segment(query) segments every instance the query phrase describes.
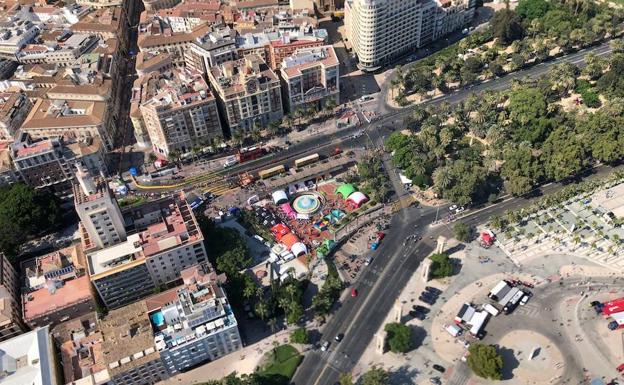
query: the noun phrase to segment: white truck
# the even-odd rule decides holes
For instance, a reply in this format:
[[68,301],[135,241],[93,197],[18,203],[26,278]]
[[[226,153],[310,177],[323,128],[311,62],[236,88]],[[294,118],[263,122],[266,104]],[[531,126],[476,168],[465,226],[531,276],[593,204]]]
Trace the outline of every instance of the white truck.
[[490,304],[487,303],[482,306],[483,310],[484,310],[493,316],[496,317],[500,312],[497,308]]
[[527,294],[522,291],[523,290],[518,290],[506,305],[504,306],[503,310],[505,314],[508,314],[512,312],[516,307],[519,303],[522,298]]

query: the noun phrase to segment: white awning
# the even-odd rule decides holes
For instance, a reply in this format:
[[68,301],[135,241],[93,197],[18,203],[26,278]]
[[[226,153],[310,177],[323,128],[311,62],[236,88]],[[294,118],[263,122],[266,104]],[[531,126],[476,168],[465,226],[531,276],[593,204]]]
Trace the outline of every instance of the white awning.
[[299,256],[303,254],[307,254],[307,248],[304,243],[298,242],[294,244],[293,244],[291,248],[291,252],[296,256]]
[[273,200],[276,205],[280,205],[286,203],[288,203],[287,193],[283,190],[277,190],[272,193]]

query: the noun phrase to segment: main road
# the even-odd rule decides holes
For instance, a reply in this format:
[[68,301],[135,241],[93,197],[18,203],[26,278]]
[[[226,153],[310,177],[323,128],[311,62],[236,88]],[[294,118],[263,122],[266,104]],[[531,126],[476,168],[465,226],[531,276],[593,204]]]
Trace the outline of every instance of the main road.
[[[344,333],[343,342],[332,344],[328,351],[313,350],[308,353],[293,378],[294,385],[334,385],[341,373],[350,373],[392,308],[398,295],[424,259],[434,250],[436,239],[440,236],[451,237],[451,229],[445,225],[429,225],[439,216],[434,208],[406,208],[393,218],[389,232],[372,263],[354,284],[358,291],[358,297],[347,297],[340,303],[323,330],[323,340],[332,341],[337,334]],[[584,56],[591,53],[597,56],[606,56],[612,51],[606,43],[487,82],[423,103],[423,105],[437,104],[444,101],[452,104],[459,103],[472,93],[504,89],[515,79],[540,76],[546,73],[552,65],[564,62],[570,62],[580,66],[584,65]],[[530,200],[523,198],[508,198],[500,203],[467,213],[460,220],[478,223],[487,221],[490,216],[503,214],[506,210],[514,210],[529,204]],[[367,127],[372,141],[376,143],[383,139],[385,132],[377,128],[389,127],[396,128],[396,123],[411,113],[411,108],[388,112]],[[564,186],[555,183],[541,187],[542,194],[553,193]],[[600,167],[594,171],[594,177],[604,176],[613,170],[608,167]],[[406,239],[413,234],[423,238],[420,242],[415,242]],[[303,142],[300,147],[290,151],[302,151],[305,147]],[[334,146],[334,143],[325,143],[324,146]],[[350,138],[344,138],[340,140],[346,142]]]
[[259,159],[237,165],[222,171],[208,173],[206,180],[202,179],[202,183],[211,178],[222,180],[232,178],[243,172],[254,171],[281,163],[287,163],[298,157],[305,156],[317,152],[323,154],[331,154],[335,148],[357,147],[367,145],[368,136],[353,137],[355,133],[364,130],[370,134],[382,138],[400,126],[403,120],[418,106],[436,105],[446,102],[452,105],[459,103],[472,94],[490,90],[500,90],[509,88],[514,79],[536,78],[547,73],[553,65],[568,62],[581,66],[585,65],[585,55],[592,53],[598,57],[609,55],[612,51],[607,42],[602,44],[564,56],[485,82],[457,90],[449,94],[426,101],[417,105],[399,109],[390,107],[385,100],[388,94],[389,80],[382,85],[377,108],[380,115],[377,119],[360,127],[353,127],[329,134],[318,135],[292,145],[287,148]]

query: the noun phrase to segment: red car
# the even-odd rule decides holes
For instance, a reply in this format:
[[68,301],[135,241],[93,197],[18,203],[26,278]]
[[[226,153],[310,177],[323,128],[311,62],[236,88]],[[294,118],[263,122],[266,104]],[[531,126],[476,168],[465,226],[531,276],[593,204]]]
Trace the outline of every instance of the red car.
[[620,364],[616,369],[619,373],[620,372],[624,371],[624,364]]
[[358,293],[357,289],[353,288],[352,288],[351,292],[351,296],[353,297],[357,297]]
[[380,241],[385,237],[385,233],[383,232],[379,232],[377,233],[378,241]]

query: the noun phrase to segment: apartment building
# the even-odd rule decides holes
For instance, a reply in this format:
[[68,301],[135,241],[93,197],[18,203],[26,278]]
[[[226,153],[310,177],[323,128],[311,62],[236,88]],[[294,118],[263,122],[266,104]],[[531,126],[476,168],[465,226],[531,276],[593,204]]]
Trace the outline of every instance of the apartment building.
[[317,47],[325,45],[325,39],[313,36],[294,37],[294,38],[289,35],[285,35],[276,40],[271,41],[269,47],[269,62],[273,70],[278,70],[284,60],[284,59],[294,54],[298,50],[306,48]]
[[22,92],[14,92],[10,93],[0,93],[0,141],[9,141],[14,139],[15,134],[25,120],[33,105],[29,98]]
[[226,27],[225,29],[213,31],[195,39],[194,44],[191,44],[190,49],[185,52],[185,61],[186,65],[202,73],[206,73],[210,68],[238,58],[236,46],[236,32]]
[[143,2],[146,11],[155,11],[163,9],[171,8],[175,6],[179,3],[180,3],[180,0],[146,0]]
[[[89,252],[87,256],[87,262],[92,282],[105,305],[110,308],[116,308],[145,297],[151,293],[155,287],[168,285],[180,279],[180,272],[184,269],[207,260],[207,254],[203,244],[203,238],[191,210],[181,194],[128,209],[124,213],[124,221],[127,225],[126,230],[129,234],[126,240],[105,248]],[[89,235],[83,232],[83,242],[89,247],[90,242]]]
[[[346,0],[345,5],[345,28],[348,39],[359,60],[358,66],[362,69],[372,71],[377,69],[401,55],[410,52],[462,27],[471,21],[474,14],[475,1],[471,0],[457,0],[452,3],[447,0],[443,2],[431,0],[412,0],[408,1],[392,0]],[[448,12],[452,5],[453,11]]]
[[10,154],[10,142],[0,142],[0,186],[5,186],[13,184],[19,180],[19,176],[15,170]]
[[327,100],[334,100],[336,106],[339,102],[339,62],[332,46],[323,46],[299,49],[292,55],[283,60],[281,68],[281,74],[283,81],[283,88],[287,109],[292,112],[301,107],[306,108],[312,106],[321,108]]
[[264,61],[258,55],[250,54],[239,60],[228,62],[210,69],[208,74],[211,85],[217,96],[221,116],[228,126],[230,135],[239,130],[248,131],[256,125],[261,127],[266,126],[269,122],[283,118],[283,112],[280,83],[279,79]]
[[59,347],[64,383],[68,384],[111,385],[152,385],[167,379],[169,375],[163,364],[158,351],[155,349],[154,340],[144,301],[140,301],[118,309],[112,310],[105,316],[98,316],[94,313],[70,320],[54,327],[51,331],[55,344]]
[[12,338],[24,332],[27,328],[23,322],[21,310],[19,291],[19,276],[7,258],[2,254],[0,254],[0,341],[4,341]]
[[117,244],[126,240],[126,233],[124,219],[114,196],[103,178],[93,175],[82,165],[77,165],[76,179],[78,183],[73,185],[74,205],[81,222],[80,226],[83,231],[82,238],[85,252],[98,248],[100,249]]
[[75,164],[83,164],[89,171],[98,172],[105,169],[104,152],[99,138],[94,138],[87,142],[64,143],[62,138],[46,139],[33,141],[27,133],[21,133],[20,138],[11,145],[11,157],[16,171],[19,175],[21,180],[30,186],[39,189],[47,189],[62,199],[70,199],[73,194],[72,182],[74,178]]
[[153,149],[157,153],[167,156],[173,151],[184,153],[199,145],[204,145],[214,138],[222,137],[223,133],[217,107],[216,101],[202,75],[199,71],[186,67],[182,67],[163,72],[154,72],[136,80],[132,92],[131,103],[139,107],[132,109],[132,121],[138,123],[135,127],[138,137],[144,136],[143,132],[147,132]]
[[168,372],[173,375],[192,367],[214,360],[242,348],[242,343],[235,317],[220,283],[225,281],[225,275],[218,276],[208,263],[191,267],[181,272],[183,285],[150,297],[145,300],[154,335],[155,346]]
[[81,244],[75,244],[63,249],[22,262],[21,267],[24,274],[24,283],[22,291],[22,307],[24,322],[33,328],[49,325],[50,327],[72,318],[79,317],[94,311],[96,307],[95,297],[92,292],[90,281],[85,268],[85,257]]
[[16,61],[18,54],[23,47],[32,42],[39,34],[41,30],[41,23],[35,23],[30,20],[22,20],[18,17],[7,17],[7,21],[0,28],[0,58]]
[[128,48],[129,25],[125,7],[103,7],[105,8],[94,9],[86,15],[77,23],[71,26],[71,30],[76,33],[89,34],[95,35],[106,41],[106,40],[113,39],[118,41],[120,50],[124,55],[127,54]]
[[17,55],[18,62],[31,64],[36,63],[44,63],[57,64],[62,67],[71,65],[84,54],[88,53],[95,49],[100,41],[99,37],[95,35],[83,34],[74,34],[67,32],[49,44],[29,44],[23,47]]
[[60,137],[64,137],[69,141],[79,141],[88,142],[98,137],[107,151],[113,149],[113,139],[116,133],[116,129],[111,118],[106,102],[97,101],[37,99],[33,107],[21,127],[21,132],[27,133],[34,139],[44,139]]
[[50,336],[48,327],[43,327],[1,342],[0,343],[0,350],[2,353],[2,376],[0,383],[8,385],[62,385],[58,377],[55,358],[54,345]]

